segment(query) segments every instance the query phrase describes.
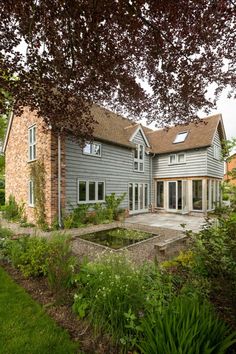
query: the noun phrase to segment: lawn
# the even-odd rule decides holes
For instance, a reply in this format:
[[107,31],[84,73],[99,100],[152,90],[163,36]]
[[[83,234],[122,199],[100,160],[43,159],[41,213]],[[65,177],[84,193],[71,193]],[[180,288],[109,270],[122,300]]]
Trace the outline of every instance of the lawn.
[[55,322],[44,312],[41,306],[37,303],[26,293],[24,289],[17,285],[0,266],[0,348],[0,352],[6,354],[35,354],[33,353],[42,354],[53,353],[63,354],[78,353],[78,345],[71,341],[66,331],[57,326]]

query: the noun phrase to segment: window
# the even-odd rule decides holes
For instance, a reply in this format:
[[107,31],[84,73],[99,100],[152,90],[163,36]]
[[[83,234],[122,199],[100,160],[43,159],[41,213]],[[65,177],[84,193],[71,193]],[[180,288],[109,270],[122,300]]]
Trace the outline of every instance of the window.
[[192,182],[192,186],[193,210],[202,210],[202,180],[193,180]]
[[177,134],[173,143],[180,143],[185,141],[188,134],[188,132],[182,132]]
[[31,179],[29,182],[28,189],[28,202],[29,206],[30,206],[34,207],[35,203],[34,190],[34,183]]
[[101,157],[101,144],[99,143],[86,143],[86,144],[83,149],[83,154],[97,156],[97,157]]
[[182,153],[177,155],[178,163],[184,163],[185,161],[185,155],[186,154]]
[[214,145],[213,148],[213,155],[214,159],[219,160],[221,159],[221,150],[220,146]]
[[82,180],[78,180],[78,203],[85,203],[100,202],[104,202],[105,198],[105,183],[102,181],[94,181]]
[[36,126],[34,125],[28,129],[28,155],[29,161],[34,161],[36,158]]
[[181,153],[177,154],[171,154],[169,157],[169,164],[177,164],[186,163],[186,154],[184,153]]
[[137,145],[137,146],[134,153],[134,171],[143,172],[144,170],[144,146],[142,145]]
[[176,162],[176,155],[170,155],[169,159],[169,163],[171,164],[175,164]]

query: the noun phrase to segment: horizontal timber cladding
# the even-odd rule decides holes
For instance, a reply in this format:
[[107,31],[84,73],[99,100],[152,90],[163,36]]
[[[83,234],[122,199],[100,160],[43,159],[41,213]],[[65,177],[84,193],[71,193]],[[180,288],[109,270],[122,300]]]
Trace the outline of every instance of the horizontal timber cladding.
[[221,143],[218,131],[217,131],[214,138],[213,143],[213,145],[207,149],[207,175],[210,176],[214,177],[223,178],[224,174],[224,163],[225,162],[221,161],[221,156],[220,159],[215,159],[214,156],[214,145],[219,148],[220,153],[222,150]]
[[185,153],[185,162],[177,164],[169,164],[169,157],[172,153],[158,155],[154,158],[153,165],[153,178],[169,178],[176,177],[207,176],[207,148],[204,149],[199,149],[184,151],[178,153]]
[[146,146],[146,144],[144,140],[141,132],[139,131],[138,131],[132,140],[133,143],[136,144],[141,144]]
[[128,209],[128,184],[133,182],[148,183],[149,187],[149,203],[150,201],[150,183],[151,179],[150,170],[150,159],[149,155],[145,154],[144,159],[144,172],[134,172],[134,150],[123,147],[102,142],[101,145],[101,157],[99,157],[88,155],[84,155],[80,146],[74,140],[67,138],[66,142],[66,210],[68,211],[77,206],[77,180],[105,181],[105,193],[110,194],[114,191],[118,196],[125,192],[126,192],[125,199],[121,206]]
[[[182,177],[177,176],[179,177],[164,178],[160,178],[156,177],[153,179],[156,181],[168,181],[185,180],[194,180],[205,179],[209,179],[209,178],[211,179],[211,177],[207,176],[191,176],[186,177],[180,176]],[[221,181],[221,179],[219,178],[212,178],[213,179]]]

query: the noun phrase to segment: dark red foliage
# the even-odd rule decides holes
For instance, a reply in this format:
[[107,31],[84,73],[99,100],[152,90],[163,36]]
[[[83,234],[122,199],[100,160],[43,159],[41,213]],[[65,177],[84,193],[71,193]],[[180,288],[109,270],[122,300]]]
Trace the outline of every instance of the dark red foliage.
[[[54,129],[61,131],[72,129],[77,137],[84,139],[92,135],[91,125],[93,120],[88,110],[90,104],[95,103],[106,105],[121,113],[125,112],[136,118],[146,117],[150,122],[154,120],[159,124],[185,122],[189,117],[194,118],[198,109],[211,109],[215,104],[205,98],[206,87],[213,82],[217,83],[216,96],[229,84],[234,89],[236,85],[235,71],[236,41],[236,17],[235,0],[74,0],[7,0],[1,2],[0,17],[0,86],[13,94],[16,108],[25,105],[37,110]],[[143,89],[139,79],[144,79],[152,90],[150,95]],[[20,42],[27,49],[24,56],[19,48]],[[0,100],[0,111],[4,110],[4,100]],[[8,79],[17,74],[18,81]]]

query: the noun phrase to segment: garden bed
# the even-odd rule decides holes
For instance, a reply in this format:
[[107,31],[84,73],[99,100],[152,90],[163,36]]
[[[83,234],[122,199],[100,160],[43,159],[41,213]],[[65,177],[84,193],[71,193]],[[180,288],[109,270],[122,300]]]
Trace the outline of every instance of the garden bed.
[[[16,283],[23,287],[31,297],[42,305],[46,313],[60,326],[68,331],[71,339],[75,342],[79,342],[79,347],[83,353],[95,353],[100,354],[111,353],[116,353],[116,349],[105,335],[96,337],[90,325],[84,320],[79,320],[72,310],[72,304],[71,300],[63,304],[59,304],[55,296],[49,288],[46,280],[44,277],[34,278],[25,278],[19,270],[11,266],[9,263],[1,261],[0,264]],[[73,297],[71,297],[71,298],[73,302]]]

